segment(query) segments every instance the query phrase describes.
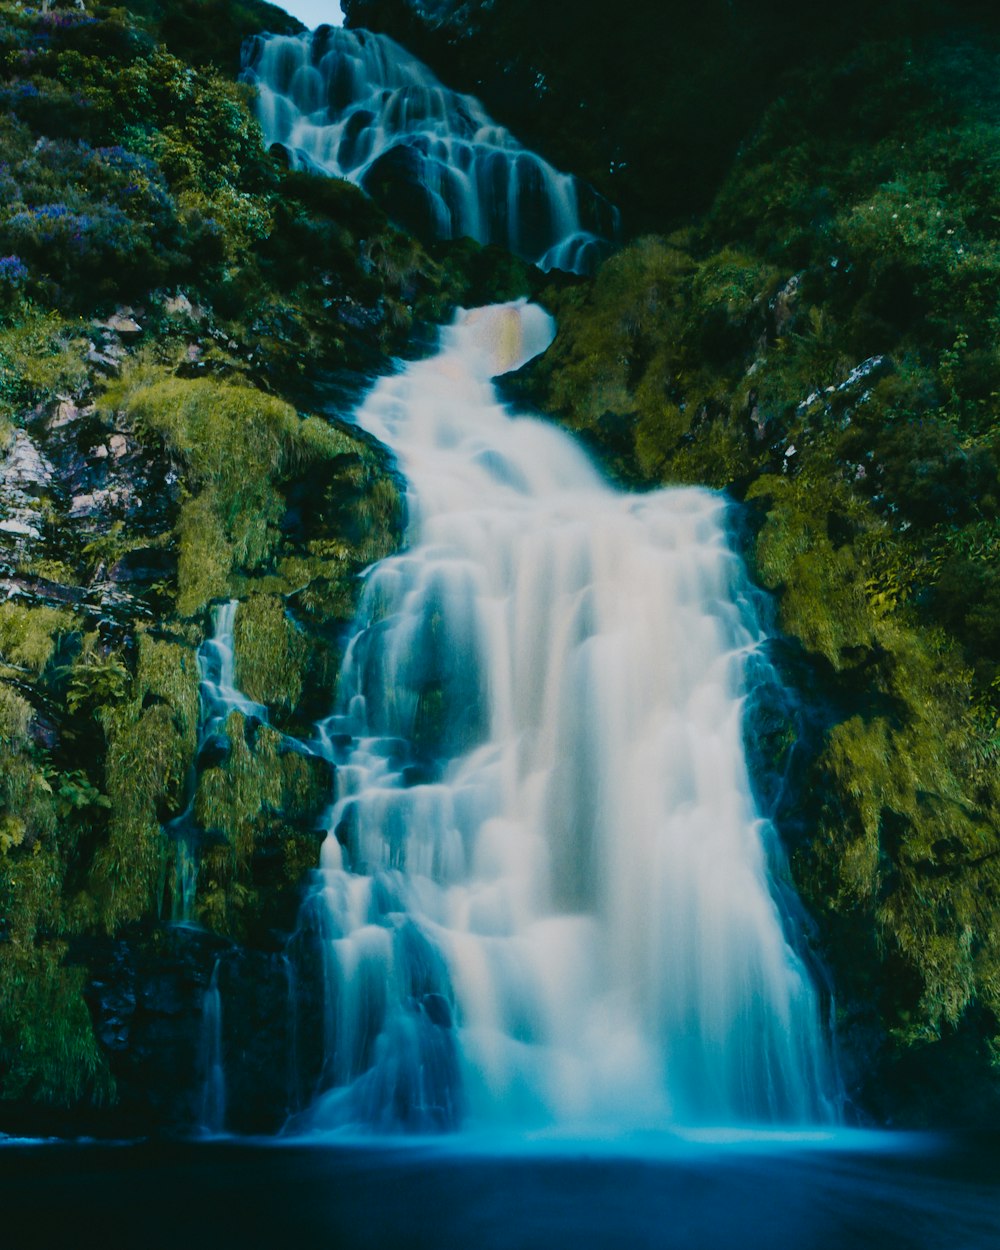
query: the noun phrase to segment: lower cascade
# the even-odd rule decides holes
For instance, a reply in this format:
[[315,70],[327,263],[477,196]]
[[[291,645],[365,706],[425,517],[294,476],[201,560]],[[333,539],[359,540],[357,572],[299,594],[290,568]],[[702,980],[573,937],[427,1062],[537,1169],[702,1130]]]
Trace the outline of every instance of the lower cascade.
[[752,1123],[813,1124],[836,1119],[836,1088],[814,986],[793,944],[769,871],[780,854],[753,801],[743,743],[745,661],[762,639],[741,564],[726,540],[724,498],[696,487],[629,496],[608,487],[570,436],[545,421],[507,413],[490,381],[544,351],[555,333],[552,319],[535,305],[520,303],[460,312],[436,355],[377,383],[355,420],[393,449],[409,484],[409,546],[371,569],[338,685],[337,712],[320,726],[320,746],[336,763],[336,791],[321,863],[290,949],[291,961],[316,970],[324,1032],[317,1095],[296,1123],[310,1129],[366,1126],[388,1131],[474,1125],[639,1127]]

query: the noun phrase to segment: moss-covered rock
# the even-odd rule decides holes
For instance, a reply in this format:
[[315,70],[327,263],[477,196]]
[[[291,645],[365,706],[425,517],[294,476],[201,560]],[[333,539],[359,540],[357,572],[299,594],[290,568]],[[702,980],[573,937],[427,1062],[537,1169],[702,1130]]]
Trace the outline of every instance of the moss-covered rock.
[[235,636],[237,681],[241,689],[253,700],[287,710],[296,707],[302,692],[302,667],[305,645],[301,634],[290,621],[281,598],[271,595],[253,595],[241,605],[236,621]]
[[[0,2],[0,446],[4,458],[0,549],[0,863],[0,1120],[29,1130],[38,1100],[80,1109],[111,1097],[119,1075],[129,1131],[191,1122],[196,1064],[198,1013],[213,961],[233,935],[250,944],[241,957],[269,968],[294,919],[304,875],[317,863],[319,819],[332,791],[329,766],[290,748],[275,728],[235,724],[198,759],[198,655],[213,603],[237,597],[237,679],[266,709],[270,724],[300,735],[330,708],[344,630],[354,611],[360,569],[397,546],[404,521],[401,494],[385,452],[338,420],[344,402],[398,350],[421,350],[423,322],[445,319],[455,304],[525,293],[531,284],[521,263],[465,241],[429,251],[398,230],[355,187],[284,168],[263,150],[249,92],[234,81],[241,38],[263,27],[295,29],[293,19],[255,1],[152,0],[123,9],[96,3],[85,12]],[[207,930],[198,940],[171,926],[179,855],[202,857],[193,910]],[[160,1033],[131,1003],[136,980],[155,998],[157,960],[182,1005]],[[19,447],[45,468],[25,490],[7,461]],[[183,1056],[175,1066],[143,1049],[161,1043]],[[157,1071],[167,1092],[142,1089],[144,1075]]]

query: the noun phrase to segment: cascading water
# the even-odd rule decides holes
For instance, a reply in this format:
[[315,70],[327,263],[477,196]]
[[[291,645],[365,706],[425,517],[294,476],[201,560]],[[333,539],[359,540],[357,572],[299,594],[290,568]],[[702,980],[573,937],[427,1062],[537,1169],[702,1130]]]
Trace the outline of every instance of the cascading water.
[[201,744],[223,732],[230,713],[235,711],[266,723],[269,717],[266,707],[248,698],[236,685],[234,634],[239,602],[234,599],[215,606],[212,610],[213,632],[199,650],[201,714]]
[[283,144],[295,162],[351,181],[378,197],[408,227],[437,238],[470,237],[483,244],[494,243],[546,269],[583,273],[592,270],[618,232],[617,213],[609,203],[573,175],[560,173],[495,123],[475,98],[447,90],[424,65],[385,35],[322,26],[316,33],[293,36],[264,35],[249,40],[244,49],[243,79],[259,88],[258,113],[267,144]]
[[410,548],[371,569],[340,679],[337,710],[322,733],[337,764],[336,796],[316,884],[305,903],[295,949],[319,951],[324,976],[325,1054],[310,1126],[430,1127],[472,1122],[569,1125],[823,1121],[834,1117],[831,1078],[814,989],[790,942],[769,878],[769,828],[754,810],[742,740],[743,661],[760,640],[740,563],[726,542],[723,498],[702,489],[672,489],[635,497],[609,489],[568,434],[542,421],[507,414],[489,380],[528,361],[552,340],[552,320],[535,305],[514,304],[460,313],[436,355],[378,383],[356,416],[359,424],[394,449],[410,488]]

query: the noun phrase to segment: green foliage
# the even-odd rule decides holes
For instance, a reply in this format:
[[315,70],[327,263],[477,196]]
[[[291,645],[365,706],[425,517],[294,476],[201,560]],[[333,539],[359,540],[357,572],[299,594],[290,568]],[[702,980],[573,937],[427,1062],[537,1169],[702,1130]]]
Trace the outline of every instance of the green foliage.
[[[159,442],[181,467],[189,496],[182,504],[176,526],[179,561],[177,610],[184,616],[196,615],[210,600],[226,595],[233,572],[262,574],[278,565],[295,590],[302,590],[301,576],[349,577],[359,566],[387,554],[395,544],[401,510],[398,492],[379,466],[377,457],[353,439],[317,418],[302,419],[289,404],[240,382],[179,379],[161,367],[131,370],[104,393],[103,407],[123,413],[144,440]],[[316,538],[321,547],[351,558],[334,564],[280,558],[287,544],[282,531],[291,486],[309,473],[333,495],[321,523],[325,529],[347,530],[347,541]]]
[[165,850],[160,821],[183,808],[186,785],[197,742],[198,674],[194,652],[189,647],[140,635],[136,672],[127,697],[102,706],[97,713],[107,741],[105,764],[105,788],[112,805],[107,841],[96,852],[90,876],[90,891],[97,903],[102,924],[110,931],[151,911],[155,913],[165,867]]
[[292,406],[248,386],[211,380],[183,380],[158,371],[149,376],[128,377],[125,383],[106,392],[103,403],[125,412],[141,436],[158,439],[185,466],[187,482],[195,489],[207,488],[213,493],[219,517],[233,544],[236,559],[252,567],[261,561],[275,543],[272,531],[282,511],[271,480],[286,472],[294,457],[304,450],[298,436],[300,421]]
[[213,495],[209,489],[182,506],[176,529],[179,552],[177,610],[183,616],[194,615],[213,599],[225,595],[233,559],[232,548],[217,509]]
[[54,832],[55,814],[50,800],[51,788],[36,758],[30,734],[33,713],[30,704],[6,685],[0,685],[0,838],[0,853],[7,854],[16,847],[33,853],[36,846]]
[[238,686],[252,699],[287,711],[295,707],[302,693],[302,669],[305,647],[304,639],[289,619],[281,599],[270,595],[254,595],[240,604],[235,626],[236,673]]
[[197,65],[213,64],[218,67],[235,71],[239,63],[239,50],[244,38],[260,32],[293,33],[301,29],[301,24],[279,6],[257,0],[175,0],[167,4],[158,0],[141,0],[129,6],[173,53],[188,62]]
[[96,636],[90,635],[85,641],[80,654],[68,671],[65,697],[67,709],[73,715],[81,713],[92,714],[100,707],[117,703],[127,696],[131,679],[130,674],[121,657],[113,651],[104,652],[97,644]]
[[[488,249],[446,244],[432,258],[350,185],[282,169],[264,153],[249,93],[229,76],[243,35],[296,22],[253,0],[144,0],[126,10],[101,5],[53,13],[0,0],[0,448],[24,425],[55,467],[52,487],[38,503],[46,522],[41,540],[19,544],[10,573],[24,593],[0,610],[0,1098],[83,1104],[113,1097],[113,1086],[83,998],[95,952],[108,934],[139,952],[154,946],[176,844],[163,828],[194,799],[205,820],[198,911],[205,923],[267,946],[293,921],[303,874],[317,862],[317,816],[329,801],[330,771],[319,761],[286,752],[272,730],[236,731],[227,761],[196,778],[198,646],[209,603],[237,595],[240,680],[295,730],[327,710],[337,671],[340,630],[353,613],[360,568],[394,549],[402,530],[402,500],[383,453],[334,422],[298,414],[330,403],[311,386],[325,370],[376,370],[408,340],[420,318],[447,318],[451,305],[475,289],[477,302],[528,289],[522,266]],[[130,487],[128,503],[67,520],[74,496],[104,484]],[[98,460],[92,449],[108,442],[109,428],[127,437],[127,449]],[[142,329],[117,334],[107,320],[113,309],[133,316]],[[52,421],[54,404],[65,398],[78,408]],[[149,549],[155,573],[131,575]]]
[[[65,944],[51,941],[43,946],[7,949],[0,958],[0,1064],[4,1073],[0,1087],[3,1098],[66,1105],[87,1101],[101,1103],[113,1095],[114,1087],[106,1059],[97,1046],[83,992],[86,976],[85,969],[64,966]],[[7,885],[5,870],[0,866],[0,891]]]
[[267,901],[273,909],[283,891],[294,897],[304,869],[316,866],[316,837],[303,837],[303,829],[310,829],[329,800],[329,780],[313,760],[285,750],[281,736],[266,725],[257,728],[251,739],[245,717],[233,711],[225,727],[230,751],[223,765],[207,769],[199,778],[194,811],[198,823],[212,839],[202,852],[197,905],[201,921],[217,932],[244,938]]
[[0,661],[8,665],[38,673],[42,672],[52,657],[58,636],[74,627],[75,622],[72,614],[60,609],[24,604],[10,600],[0,605]]
[[54,313],[44,314],[28,309],[5,324],[0,315],[0,418],[11,420],[37,405],[46,403],[57,395],[78,393],[86,380],[86,370],[82,360],[82,345],[79,326]]
[[32,706],[6,686],[0,684],[0,914],[3,926],[0,944],[0,1095],[5,1098],[65,1104],[85,1099],[100,1101],[112,1091],[106,1061],[98,1050],[83,995],[85,972],[64,966],[66,946],[59,936],[66,928],[61,891],[71,836],[65,825],[65,801],[73,780],[47,777],[31,736]]

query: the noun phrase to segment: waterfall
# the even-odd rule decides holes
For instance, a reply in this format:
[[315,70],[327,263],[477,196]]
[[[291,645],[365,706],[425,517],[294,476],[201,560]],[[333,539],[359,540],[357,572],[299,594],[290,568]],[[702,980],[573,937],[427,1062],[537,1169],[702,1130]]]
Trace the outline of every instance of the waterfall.
[[763,641],[742,566],[726,540],[724,498],[695,487],[628,496],[608,487],[571,436],[545,421],[507,413],[490,382],[545,349],[555,331],[539,307],[519,303],[458,313],[435,355],[377,383],[355,418],[394,451],[410,486],[408,547],[370,569],[340,678],[335,712],[319,735],[336,764],[336,791],[320,867],[303,908],[295,948],[317,951],[323,982],[323,1066],[307,1125],[429,1128],[462,1124],[615,1125],[809,1123],[835,1118],[832,1079],[816,996],[770,881],[781,855],[752,798],[743,743],[746,662]]
[[585,273],[595,268],[619,230],[616,210],[590,187],[570,174],[560,173],[539,156],[525,148],[488,116],[477,99],[446,89],[425,66],[387,36],[323,26],[313,34],[254,36],[244,47],[242,78],[258,88],[258,115],[267,144],[282,144],[295,164],[352,181],[386,203],[389,211],[411,230],[438,238],[470,237],[483,244],[494,243],[543,268]]
[[229,714],[234,711],[267,723],[268,712],[266,707],[251,700],[237,688],[235,678],[235,660],[234,631],[239,602],[234,599],[212,607],[212,633],[199,650],[201,714],[200,748],[213,738],[224,733]]
[[226,1114],[226,1091],[222,1039],[222,1006],[219,985],[219,960],[214,964],[209,986],[205,993],[202,1012],[201,1058],[203,1080],[200,1113],[200,1127],[202,1132],[208,1135],[218,1135],[224,1131]]
[[[267,708],[248,699],[235,685],[234,632],[238,601],[230,600],[212,608],[212,633],[198,649],[197,658],[200,679],[199,690],[200,709],[197,761],[215,744],[226,746],[226,722],[232,710],[268,722]],[[194,818],[197,775],[197,764],[189,783],[189,801],[184,811],[167,824],[165,831],[175,844],[174,875],[172,895],[172,921],[177,924],[193,925],[199,866],[198,849],[201,835]]]

